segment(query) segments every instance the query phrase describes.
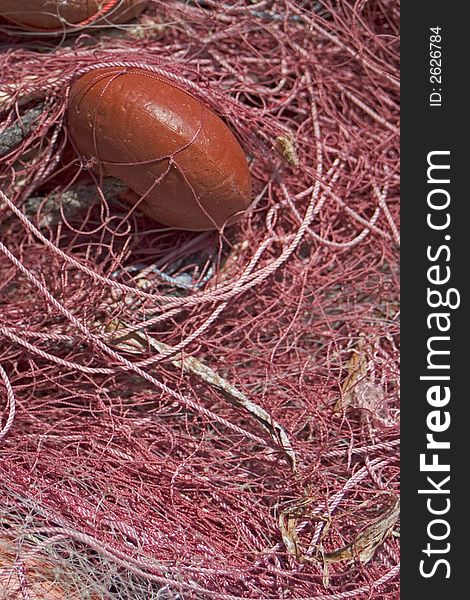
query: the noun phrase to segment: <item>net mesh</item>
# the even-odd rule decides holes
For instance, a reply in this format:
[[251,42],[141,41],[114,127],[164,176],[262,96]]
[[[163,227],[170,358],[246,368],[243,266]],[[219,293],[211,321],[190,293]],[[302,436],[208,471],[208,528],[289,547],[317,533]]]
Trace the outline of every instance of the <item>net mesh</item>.
[[[33,35],[3,38],[0,60],[0,181],[0,598],[329,598],[398,598],[398,283],[399,5],[393,0],[322,2],[287,0],[178,2],[153,0],[135,23],[54,39]],[[240,223],[222,232],[185,233],[158,226],[124,202],[120,182],[98,177],[69,150],[65,120],[68,86],[81,72],[105,65],[144,67],[171,78],[211,107],[232,127],[248,157],[254,185],[253,207]]]

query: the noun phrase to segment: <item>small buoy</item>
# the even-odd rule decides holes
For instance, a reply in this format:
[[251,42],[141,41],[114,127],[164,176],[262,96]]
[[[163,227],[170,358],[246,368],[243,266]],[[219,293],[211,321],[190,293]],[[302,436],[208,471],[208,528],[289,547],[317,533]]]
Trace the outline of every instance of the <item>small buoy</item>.
[[227,125],[202,102],[169,79],[140,68],[104,68],[90,71],[77,80],[71,88],[67,117],[69,136],[75,148],[85,162],[94,172],[119,179],[135,193],[126,198],[130,203],[137,204],[139,210],[162,224],[182,229],[195,230],[221,229],[225,225],[233,223],[249,207],[251,200],[251,181],[247,160],[239,143]]
[[15,25],[23,30],[54,33],[73,30],[78,28],[97,25],[116,24],[128,22],[140,14],[147,4],[147,0],[0,0],[0,17]]

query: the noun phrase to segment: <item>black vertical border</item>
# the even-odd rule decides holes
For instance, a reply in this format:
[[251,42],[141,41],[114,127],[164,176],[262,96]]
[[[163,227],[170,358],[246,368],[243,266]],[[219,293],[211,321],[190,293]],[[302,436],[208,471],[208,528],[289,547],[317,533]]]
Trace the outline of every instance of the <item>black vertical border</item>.
[[[425,2],[406,2],[401,5],[401,101],[402,120],[401,141],[401,226],[403,235],[401,261],[402,296],[402,433],[401,456],[402,483],[401,536],[402,561],[401,598],[405,600],[419,598],[446,600],[468,597],[470,522],[470,410],[470,347],[470,316],[468,312],[468,280],[470,276],[470,194],[467,181],[470,177],[470,96],[469,90],[470,26],[468,2],[456,3],[429,0]],[[428,496],[436,499],[435,507],[444,506],[446,495],[420,496],[417,489],[430,488],[425,474],[419,469],[419,455],[426,451],[427,416],[432,409],[427,402],[426,393],[430,383],[419,380],[426,372],[428,339],[431,334],[427,326],[426,317],[432,311],[427,304],[427,269],[431,266],[426,256],[428,244],[436,248],[445,242],[450,246],[451,257],[447,264],[451,270],[450,286],[459,289],[461,300],[460,308],[449,311],[451,320],[450,337],[450,379],[451,398],[447,408],[451,417],[451,426],[439,439],[450,441],[451,447],[439,453],[439,461],[450,463],[450,511],[441,517],[448,521],[451,528],[449,537],[439,542],[428,539],[427,526],[434,517],[429,513],[426,504]],[[430,189],[426,174],[428,153],[435,150],[450,150],[450,227],[445,231],[452,239],[444,241],[444,232],[432,231],[427,225],[427,195]],[[430,83],[430,64],[429,45],[430,27],[440,27],[442,38],[442,86]],[[439,558],[447,560],[450,566],[450,579],[445,565],[440,563],[432,577],[425,578],[419,573],[420,561],[425,559],[428,573]],[[429,107],[429,96],[432,87],[442,87],[442,107]],[[449,542],[450,552],[427,555],[423,552],[429,541],[433,549],[443,549]],[[441,481],[447,474],[435,472],[435,482]],[[446,530],[437,526],[433,531],[439,535]]]

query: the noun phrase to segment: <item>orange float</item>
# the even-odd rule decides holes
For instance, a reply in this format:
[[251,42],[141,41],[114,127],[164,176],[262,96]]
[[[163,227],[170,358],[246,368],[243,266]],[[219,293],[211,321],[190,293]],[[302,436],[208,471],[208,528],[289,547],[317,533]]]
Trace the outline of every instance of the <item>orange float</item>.
[[249,206],[251,199],[251,183],[247,160],[239,143],[227,125],[201,101],[168,79],[141,68],[103,68],[88,72],[72,85],[67,113],[68,131],[74,147],[95,172],[122,180],[134,193],[134,199],[126,198],[131,202],[138,202],[139,210],[165,225],[183,229],[198,230],[218,229],[235,221]]
[[25,31],[50,32],[61,32],[87,26],[126,23],[140,14],[147,4],[146,0],[0,0],[0,17]]

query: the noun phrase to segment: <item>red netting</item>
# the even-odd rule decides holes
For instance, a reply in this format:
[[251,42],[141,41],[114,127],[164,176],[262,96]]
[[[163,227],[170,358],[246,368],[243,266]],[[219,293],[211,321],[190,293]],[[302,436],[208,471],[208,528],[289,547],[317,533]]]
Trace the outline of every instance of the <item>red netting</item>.
[[[1,84],[0,315],[0,589],[32,598],[398,598],[398,543],[396,535],[398,475],[398,100],[398,3],[390,0],[323,2],[293,0],[205,2],[152,1],[137,23],[60,40],[32,36],[4,39],[0,63]],[[83,69],[108,65],[147,67],[174,78],[222,116],[239,138],[249,158],[256,196],[251,211],[239,224],[220,233],[173,232],[149,220],[120,200],[118,182],[95,178],[69,150],[64,119],[69,84]]]

